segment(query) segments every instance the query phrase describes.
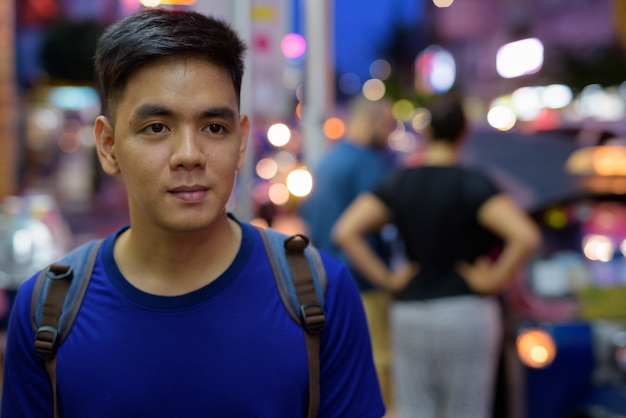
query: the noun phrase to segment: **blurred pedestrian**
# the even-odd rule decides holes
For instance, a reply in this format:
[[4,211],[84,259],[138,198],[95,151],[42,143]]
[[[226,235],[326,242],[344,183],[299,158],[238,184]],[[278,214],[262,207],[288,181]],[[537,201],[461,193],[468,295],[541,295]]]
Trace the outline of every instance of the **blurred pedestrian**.
[[[481,171],[458,165],[458,154],[469,129],[461,102],[452,98],[445,98],[433,103],[423,166],[398,169],[374,188],[358,197],[337,222],[333,237],[369,281],[395,292],[390,314],[393,353],[394,407],[400,418],[437,418],[441,417],[486,418],[490,416],[503,327],[497,296],[538,247],[540,240],[538,228],[507,194],[499,190]],[[407,267],[393,272],[366,244],[363,236],[389,223],[394,222],[405,245],[408,262]],[[498,247],[501,251],[496,258],[490,253]]]
[[[55,359],[60,415],[64,417],[303,417],[307,414],[309,373],[304,330],[290,317],[281,300],[259,230],[229,214],[226,209],[239,170],[244,166],[250,120],[239,109],[245,45],[226,23],[193,11],[147,8],[109,27],[98,42],[95,59],[96,73],[103,97],[103,115],[96,118],[94,132],[99,160],[106,174],[123,177],[128,193],[130,223],[104,239],[81,306],[68,337],[57,350]],[[322,254],[328,282],[325,298],[326,323],[321,340],[319,417],[382,417],[385,412],[373,364],[366,320],[358,291],[346,267],[335,259]],[[44,363],[36,354],[30,311],[34,277],[21,286],[10,318],[1,407],[2,417],[52,417],[54,394]]]
[[[358,95],[348,103],[345,135],[328,149],[313,169],[314,188],[309,196],[301,203],[299,210],[307,228],[307,233],[316,247],[324,250],[350,265],[346,256],[331,238],[331,231],[336,221],[349,204],[362,192],[368,190],[388,174],[394,163],[393,156],[388,147],[388,138],[396,126],[392,113],[392,102],[387,99],[372,101]],[[387,317],[390,295],[386,290],[373,285],[362,277],[358,270],[350,268],[361,293],[367,316],[374,353],[374,359],[378,372],[384,398],[388,405],[392,401],[389,377],[389,355]],[[386,262],[390,261],[391,253],[390,242],[377,232],[366,235],[366,239],[370,248]]]

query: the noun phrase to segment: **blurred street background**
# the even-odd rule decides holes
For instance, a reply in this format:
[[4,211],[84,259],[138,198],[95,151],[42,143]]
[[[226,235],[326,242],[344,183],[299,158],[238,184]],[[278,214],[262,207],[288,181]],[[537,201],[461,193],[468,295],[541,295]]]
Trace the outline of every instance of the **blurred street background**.
[[96,38],[106,25],[142,7],[156,6],[189,8],[221,17],[233,23],[250,45],[242,107],[254,117],[248,166],[241,174],[231,209],[245,220],[257,218],[295,228],[289,220],[300,199],[310,191],[309,169],[327,146],[343,134],[343,104],[353,95],[364,95],[374,101],[384,96],[395,99],[394,112],[399,124],[388,144],[404,161],[419,162],[425,116],[422,107],[433,97],[451,91],[464,95],[474,127],[491,131],[534,132],[540,130],[570,129],[590,144],[604,130],[623,136],[626,89],[626,7],[623,0],[315,0],[167,0],[102,0],[94,3],[77,0],[24,0],[3,2],[0,38],[2,45],[0,128],[2,132],[0,197],[47,194],[66,220],[75,243],[110,231],[125,221],[125,194],[115,179],[104,177],[94,157],[91,123],[99,111],[99,98],[93,87],[92,58]]
[[[125,190],[119,180],[102,174],[95,155],[91,124],[100,111],[100,100],[94,86],[92,58],[97,38],[106,26],[144,7],[186,8],[227,19],[249,43],[241,107],[252,119],[248,160],[239,177],[229,209],[243,220],[274,227],[288,233],[303,231],[296,208],[315,186],[310,171],[324,151],[344,135],[347,100],[360,95],[372,101],[391,98],[397,126],[387,143],[401,165],[419,165],[428,115],[424,108],[432,99],[451,92],[462,96],[472,124],[472,136],[463,154],[464,161],[484,168],[549,232],[572,231],[573,225],[589,225],[590,219],[571,215],[605,210],[590,204],[579,204],[577,199],[599,198],[622,202],[626,192],[626,54],[626,0],[63,0],[2,0],[0,9],[0,287],[12,294],[23,280],[68,250],[92,238],[108,234],[128,222]],[[614,211],[610,237],[621,264],[608,268],[608,259],[586,252],[582,234],[560,235],[542,255],[544,261],[559,248],[575,248],[584,272],[610,271],[616,279],[609,288],[615,290],[582,314],[570,310],[579,289],[555,285],[572,264],[561,259],[551,264],[533,264],[535,275],[512,331],[547,321],[588,324],[609,318],[622,326],[626,320],[626,266],[624,260],[626,229],[621,227],[626,211]],[[501,416],[525,418],[590,416],[625,417],[626,412],[599,402],[595,415],[575,415],[572,398],[580,400],[597,381],[596,355],[584,349],[584,372],[565,378],[564,370],[575,370],[569,362],[552,377],[544,366],[557,359],[550,345],[543,345],[552,357],[541,364],[519,366],[508,376]],[[612,341],[610,350],[622,349],[622,368],[626,368],[626,332],[620,345]],[[624,376],[603,371],[624,395]],[[9,300],[0,304],[0,317],[8,311]],[[602,358],[605,366],[620,360]],[[564,382],[579,382],[571,389]],[[595,309],[600,303],[609,310]]]

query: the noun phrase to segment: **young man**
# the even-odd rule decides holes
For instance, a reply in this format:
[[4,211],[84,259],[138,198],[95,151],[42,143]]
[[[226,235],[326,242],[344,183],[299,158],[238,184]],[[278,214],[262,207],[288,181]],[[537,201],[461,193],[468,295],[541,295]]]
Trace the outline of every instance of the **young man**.
[[[96,119],[94,131],[98,155],[105,173],[123,177],[128,191],[130,225],[104,239],[83,303],[69,335],[57,352],[57,384],[61,417],[297,417],[306,415],[308,399],[308,364],[303,329],[290,318],[280,298],[259,231],[228,214],[225,207],[234,185],[237,171],[243,167],[249,124],[247,117],[238,112],[245,46],[226,23],[193,12],[145,9],[108,28],[97,45],[95,66],[104,104],[104,114]],[[385,414],[371,355],[368,331],[357,288],[346,268],[334,258],[321,254],[329,278],[325,297],[327,324],[322,335],[320,354],[320,417],[379,417]],[[44,417],[53,415],[53,393],[44,365],[35,352],[30,315],[31,296],[34,282],[32,278],[21,287],[10,320],[1,409],[3,417]]]

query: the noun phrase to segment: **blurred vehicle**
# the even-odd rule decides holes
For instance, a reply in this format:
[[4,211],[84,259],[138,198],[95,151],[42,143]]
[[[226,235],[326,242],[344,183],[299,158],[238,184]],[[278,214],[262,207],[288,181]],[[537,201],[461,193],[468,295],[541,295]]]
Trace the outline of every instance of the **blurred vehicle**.
[[626,417],[626,148],[621,144],[591,146],[581,145],[572,132],[560,131],[525,135],[509,133],[482,133],[475,136],[465,151],[465,159],[490,171],[496,180],[519,200],[540,226],[544,240],[541,248],[503,298],[507,322],[507,331],[504,354],[504,376],[502,380],[506,387],[500,394],[506,397],[506,407],[494,416],[510,418],[554,418],[595,417],[613,418]]

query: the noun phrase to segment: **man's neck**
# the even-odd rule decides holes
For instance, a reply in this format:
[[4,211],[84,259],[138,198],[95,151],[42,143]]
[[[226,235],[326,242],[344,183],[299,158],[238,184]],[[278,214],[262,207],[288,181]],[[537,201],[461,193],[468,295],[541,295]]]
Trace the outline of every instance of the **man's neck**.
[[148,293],[171,296],[187,293],[205,286],[221,275],[231,264],[239,249],[242,236],[241,228],[235,220],[225,217],[204,230],[191,232],[174,232],[161,230],[153,231],[143,231],[141,227],[132,226],[117,239],[114,249],[114,256],[120,270],[127,280],[137,288]]

